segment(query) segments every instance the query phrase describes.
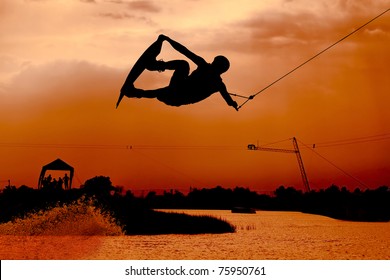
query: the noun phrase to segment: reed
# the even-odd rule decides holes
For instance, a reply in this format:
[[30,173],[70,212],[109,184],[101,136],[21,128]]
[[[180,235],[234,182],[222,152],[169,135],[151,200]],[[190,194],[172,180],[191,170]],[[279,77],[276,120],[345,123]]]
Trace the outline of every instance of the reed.
[[190,234],[213,233],[233,233],[237,229],[232,224],[222,219],[206,215],[198,216],[194,216],[182,213],[169,213],[151,210],[144,210],[142,214],[140,215],[135,212],[129,214],[125,220],[121,220],[125,233],[129,235],[140,234]]

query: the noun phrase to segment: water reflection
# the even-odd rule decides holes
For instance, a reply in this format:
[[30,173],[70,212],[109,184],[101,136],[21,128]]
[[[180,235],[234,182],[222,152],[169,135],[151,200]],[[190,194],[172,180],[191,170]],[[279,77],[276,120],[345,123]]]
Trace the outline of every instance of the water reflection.
[[305,214],[297,212],[268,212],[260,211],[255,214],[234,214],[226,210],[174,210],[178,212],[199,215],[212,215],[226,220],[234,224],[237,228],[237,232],[228,234],[170,235],[134,236],[95,236],[89,237],[67,236],[0,236],[0,259],[172,259],[390,259],[390,223],[375,223],[347,222],[316,215]]

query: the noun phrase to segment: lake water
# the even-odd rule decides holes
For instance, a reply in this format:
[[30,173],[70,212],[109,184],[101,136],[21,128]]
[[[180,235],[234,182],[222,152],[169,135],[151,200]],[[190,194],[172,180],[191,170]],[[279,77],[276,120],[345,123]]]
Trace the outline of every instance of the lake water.
[[227,220],[237,227],[237,233],[217,234],[181,235],[174,234],[166,235],[138,236],[103,236],[98,233],[102,226],[89,225],[90,228],[99,228],[94,235],[78,235],[74,231],[70,234],[52,231],[48,233],[35,236],[25,235],[5,235],[0,226],[0,259],[165,259],[169,260],[184,259],[198,260],[227,259],[233,260],[238,259],[319,259],[323,260],[344,259],[375,259],[390,260],[390,223],[373,223],[341,221],[321,216],[294,212],[259,211],[255,214],[234,214],[226,210],[175,210],[175,212],[186,213],[196,215],[210,215]]

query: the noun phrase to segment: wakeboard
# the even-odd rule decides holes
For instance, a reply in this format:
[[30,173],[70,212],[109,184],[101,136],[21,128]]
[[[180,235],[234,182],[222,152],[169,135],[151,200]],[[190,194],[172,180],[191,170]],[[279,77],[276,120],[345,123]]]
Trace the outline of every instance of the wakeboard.
[[118,107],[121,101],[125,95],[126,89],[127,89],[134,86],[134,83],[142,73],[147,68],[156,61],[156,58],[160,52],[161,48],[162,41],[157,40],[157,41],[147,48],[146,50],[139,58],[135,63],[129,73],[121,89],[120,94],[118,100],[116,104],[116,108]]

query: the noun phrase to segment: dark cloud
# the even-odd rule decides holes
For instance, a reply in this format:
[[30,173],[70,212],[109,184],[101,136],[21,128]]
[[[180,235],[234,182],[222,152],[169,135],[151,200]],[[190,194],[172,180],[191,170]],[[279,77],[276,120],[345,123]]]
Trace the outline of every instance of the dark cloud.
[[110,12],[112,11],[104,12],[99,14],[101,17],[110,18],[115,20],[132,19],[139,21],[145,22],[149,24],[153,24],[152,20],[143,16],[139,16],[140,12],[155,13],[159,12],[160,8],[150,1],[135,1],[113,0],[106,0],[104,2],[119,5],[124,5],[126,9],[131,11],[131,13],[125,12]]
[[105,18],[116,20],[131,20],[139,22],[142,22],[150,25],[154,25],[154,22],[148,18],[144,16],[138,16],[124,12],[105,12],[103,13],[99,13],[98,16]]
[[149,1],[145,1],[139,0],[141,1],[133,1],[128,3],[128,7],[132,10],[155,13],[160,12],[161,8],[158,6],[153,3],[155,2]]
[[[331,10],[325,10],[320,14],[313,13],[302,11],[290,11],[286,12],[270,11],[244,21],[236,25],[241,31],[237,33],[249,34],[247,44],[251,45],[253,50],[258,50],[266,48],[271,51],[274,48],[309,48],[318,47],[322,48],[332,43],[348,34],[375,16],[380,12],[363,12],[360,7],[345,0],[340,2],[340,6],[345,7],[338,13],[332,13]],[[365,32],[358,33],[348,39],[349,43],[358,42],[366,36],[381,35],[388,33],[390,25],[378,20],[373,22],[365,28]],[[362,12],[351,12],[360,10]]]

